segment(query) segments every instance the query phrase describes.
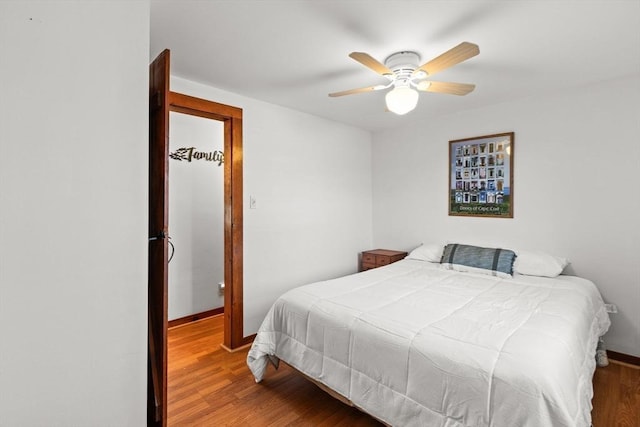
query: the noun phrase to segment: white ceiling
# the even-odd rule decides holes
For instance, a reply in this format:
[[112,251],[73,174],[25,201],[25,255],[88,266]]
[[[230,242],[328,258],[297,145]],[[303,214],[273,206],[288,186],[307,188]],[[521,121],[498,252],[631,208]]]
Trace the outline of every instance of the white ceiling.
[[[342,122],[373,131],[401,126],[412,121],[433,119],[437,114],[447,114],[543,93],[560,93],[567,88],[582,87],[587,90],[602,81],[640,74],[640,0],[563,0],[511,1],[455,0],[442,1],[376,0],[220,0],[205,1],[175,0],[151,0],[151,59],[166,47],[172,51],[172,74],[242,95]],[[480,48],[480,55],[438,74],[433,80],[476,84],[476,90],[465,97],[421,92],[418,108],[403,117],[385,111],[384,91],[329,98],[328,93],[387,82],[383,78],[347,56],[352,51],[366,52],[380,61],[396,51],[411,50],[419,53],[424,63],[463,41],[475,42]]]

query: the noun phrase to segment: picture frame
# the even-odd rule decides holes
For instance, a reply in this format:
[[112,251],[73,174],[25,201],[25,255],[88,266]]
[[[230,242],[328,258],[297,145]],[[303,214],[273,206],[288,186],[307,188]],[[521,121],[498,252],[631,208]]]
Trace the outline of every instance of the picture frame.
[[514,132],[501,133],[449,141],[449,165],[448,196],[449,216],[460,216],[494,218],[513,218],[514,202],[513,176],[514,142],[515,136]]

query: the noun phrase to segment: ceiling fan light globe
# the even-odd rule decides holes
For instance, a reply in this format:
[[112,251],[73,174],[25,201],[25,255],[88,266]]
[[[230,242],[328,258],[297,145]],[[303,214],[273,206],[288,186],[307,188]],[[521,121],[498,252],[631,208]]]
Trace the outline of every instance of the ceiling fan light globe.
[[396,87],[387,93],[385,97],[386,105],[389,111],[399,115],[403,115],[413,110],[417,105],[419,95],[417,91],[406,86],[402,86],[400,87]]

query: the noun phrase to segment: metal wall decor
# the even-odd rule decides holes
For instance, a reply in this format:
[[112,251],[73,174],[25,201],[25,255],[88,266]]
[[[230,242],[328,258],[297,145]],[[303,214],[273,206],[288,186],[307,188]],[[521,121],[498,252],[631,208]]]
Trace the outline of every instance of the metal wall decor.
[[211,152],[203,152],[197,151],[195,147],[184,147],[176,149],[173,153],[169,154],[170,158],[175,160],[191,162],[193,160],[201,160],[217,162],[220,167],[224,162],[224,154],[222,151],[218,150]]

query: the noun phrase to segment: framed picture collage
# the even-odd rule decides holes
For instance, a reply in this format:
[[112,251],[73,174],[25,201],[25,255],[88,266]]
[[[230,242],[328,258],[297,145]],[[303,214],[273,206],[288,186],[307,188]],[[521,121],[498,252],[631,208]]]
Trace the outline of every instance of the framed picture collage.
[[513,156],[514,132],[450,141],[449,154],[450,165],[449,170],[449,215],[513,218]]

